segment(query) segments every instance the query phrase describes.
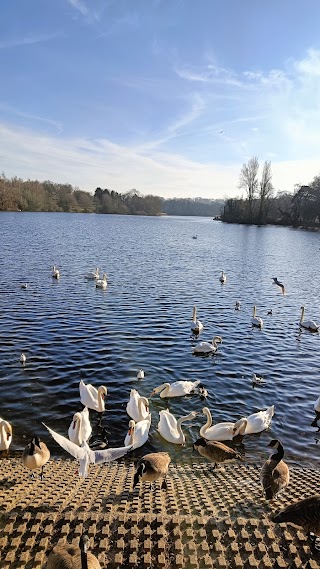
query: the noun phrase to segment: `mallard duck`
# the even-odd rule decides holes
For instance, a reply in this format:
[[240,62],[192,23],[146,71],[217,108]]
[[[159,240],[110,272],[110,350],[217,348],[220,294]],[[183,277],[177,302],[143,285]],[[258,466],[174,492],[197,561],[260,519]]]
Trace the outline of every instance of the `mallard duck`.
[[101,566],[97,558],[90,552],[88,552],[89,542],[89,538],[86,534],[82,534],[79,541],[79,548],[73,545],[67,544],[64,546],[56,546],[50,555],[49,555],[45,569],[101,569]]
[[162,384],[154,389],[151,393],[149,397],[150,399],[154,395],[160,393],[160,398],[173,397],[178,397],[188,395],[194,392],[196,388],[200,384],[199,380],[192,382],[193,381],[181,380],[175,382],[171,384],[167,383]]
[[5,421],[5,420],[0,418],[0,451],[8,450],[12,441],[12,428],[9,422]]
[[295,526],[301,527],[310,535],[311,532],[318,536],[320,535],[320,495],[315,495],[311,497],[303,499],[288,506],[277,514],[272,516],[271,520],[276,523],[289,523]]
[[[50,457],[50,452],[45,443],[41,441],[39,437],[33,437],[30,442],[24,450],[22,454],[22,461],[24,466],[29,469],[33,471],[41,468],[40,479],[43,480],[44,465],[49,461]],[[32,477],[34,474],[32,471]]]
[[222,343],[222,339],[220,336],[216,336],[212,339],[212,343],[206,342],[201,342],[196,345],[193,350],[193,354],[198,355],[206,355],[216,353],[218,349],[218,343]]
[[312,332],[318,332],[319,330],[319,325],[317,325],[314,321],[308,320],[304,320],[305,307],[303,306],[301,306],[301,312],[300,323],[299,323],[301,328],[302,327]]
[[261,329],[263,326],[263,322],[262,318],[256,316],[256,306],[253,307],[253,312],[252,325]]
[[193,308],[193,314],[192,318],[191,329],[192,333],[196,334],[196,335],[200,334],[203,329],[203,325],[200,320],[197,319],[197,310],[195,305]]
[[199,414],[196,412],[192,412],[189,414],[178,419],[178,420],[168,410],[161,410],[159,414],[160,418],[158,425],[158,431],[163,438],[169,442],[175,444],[179,444],[183,445],[185,442],[185,436],[183,432],[181,427],[182,423],[191,420],[195,418]]
[[283,447],[280,441],[276,439],[274,439],[269,442],[268,446],[276,450],[277,452],[271,455],[262,467],[260,477],[262,487],[266,500],[271,500],[282,490],[288,486],[290,478],[288,465],[283,461],[284,451]]
[[165,452],[157,452],[148,454],[142,457],[138,463],[134,478],[133,484],[133,488],[137,485],[140,479],[143,482],[147,481],[153,483],[160,478],[164,477],[162,488],[167,489],[165,478],[168,472],[169,465],[171,461],[170,455]]
[[216,468],[217,464],[220,463],[235,459],[240,460],[244,460],[242,456],[238,452],[231,448],[221,442],[215,441],[208,441],[203,438],[200,438],[194,443],[193,448],[198,451],[200,455],[206,458],[211,462],[214,463],[214,468]]

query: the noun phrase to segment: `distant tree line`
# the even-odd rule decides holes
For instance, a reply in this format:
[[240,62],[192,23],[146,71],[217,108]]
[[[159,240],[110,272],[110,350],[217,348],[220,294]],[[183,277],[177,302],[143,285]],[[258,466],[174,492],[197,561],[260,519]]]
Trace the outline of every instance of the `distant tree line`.
[[271,162],[264,162],[260,182],[258,177],[259,163],[257,158],[253,157],[242,167],[239,178],[239,188],[245,191],[245,197],[239,198],[231,198],[226,200],[221,217],[222,221],[233,223],[256,224],[260,225],[269,224],[289,225],[297,227],[320,227],[320,175],[315,177],[313,181],[307,186],[296,186],[293,194],[285,192],[278,192],[275,196],[272,181]]

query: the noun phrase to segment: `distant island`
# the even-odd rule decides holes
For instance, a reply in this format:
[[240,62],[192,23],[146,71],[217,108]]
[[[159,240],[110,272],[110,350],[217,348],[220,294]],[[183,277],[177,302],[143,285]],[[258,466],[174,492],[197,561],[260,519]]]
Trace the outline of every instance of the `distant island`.
[[177,198],[167,199],[151,195],[144,196],[134,189],[124,193],[119,193],[109,189],[96,188],[94,195],[69,184],[54,183],[50,181],[24,180],[16,177],[7,178],[3,172],[0,177],[0,211],[60,212],[111,214],[140,215],[152,216],[165,215],[190,216],[202,216],[215,217],[220,215],[225,203],[222,199],[188,198]]

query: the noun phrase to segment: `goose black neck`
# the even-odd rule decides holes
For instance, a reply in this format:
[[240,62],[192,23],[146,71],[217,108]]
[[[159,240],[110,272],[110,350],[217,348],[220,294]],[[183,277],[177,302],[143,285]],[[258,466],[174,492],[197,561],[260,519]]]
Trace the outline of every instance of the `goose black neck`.
[[271,456],[271,458],[272,460],[277,462],[277,463],[281,461],[284,456],[284,451],[283,447],[281,443],[280,442],[276,453]]
[[88,569],[87,553],[82,548],[81,551],[81,569]]
[[29,454],[31,457],[34,453],[35,449],[35,444],[33,440],[32,440],[30,444]]

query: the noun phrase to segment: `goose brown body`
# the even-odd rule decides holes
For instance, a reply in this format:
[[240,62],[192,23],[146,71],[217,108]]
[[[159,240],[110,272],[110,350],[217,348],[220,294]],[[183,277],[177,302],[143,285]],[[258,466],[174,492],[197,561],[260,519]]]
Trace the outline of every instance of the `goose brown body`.
[[263,491],[267,500],[271,500],[282,490],[288,486],[290,478],[288,465],[282,460],[284,453],[282,444],[276,438],[267,445],[272,448],[277,449],[277,453],[273,454],[269,458],[264,464],[261,470],[260,478]]
[[161,477],[165,477],[168,471],[169,466],[171,459],[168,453],[164,452],[159,452],[157,453],[151,453],[146,455],[141,458],[138,464],[137,469],[135,473],[133,486],[134,488],[141,478],[142,481],[147,481],[151,483],[156,481]]
[[243,458],[238,452],[219,441],[208,441],[203,438],[199,438],[193,445],[194,449],[198,451],[200,455],[206,458],[211,462],[215,464],[224,462],[235,459],[239,460],[243,460]]
[[89,540],[87,536],[82,536],[79,544],[80,548],[73,545],[66,544],[65,546],[56,546],[49,556],[45,569],[101,569],[101,566],[97,558],[91,553],[87,551],[87,545]]
[[290,505],[271,518],[273,522],[280,523],[289,523],[303,528],[308,533],[312,532],[320,537],[320,495],[314,495],[314,496],[301,500]]
[[45,464],[49,461],[50,457],[50,452],[45,443],[41,441],[38,437],[34,437],[24,450],[22,454],[22,461],[25,467],[33,471],[41,468],[41,480],[43,475],[43,468]]

